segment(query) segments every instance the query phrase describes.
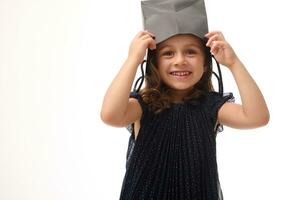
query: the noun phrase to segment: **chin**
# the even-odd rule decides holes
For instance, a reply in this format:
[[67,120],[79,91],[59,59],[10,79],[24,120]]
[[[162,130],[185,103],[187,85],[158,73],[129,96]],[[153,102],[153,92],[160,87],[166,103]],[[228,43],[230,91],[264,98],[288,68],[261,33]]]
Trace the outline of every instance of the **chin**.
[[172,85],[174,86],[170,86],[168,87],[174,90],[182,91],[185,92],[183,91],[188,91],[192,89],[194,87],[190,85],[189,86],[177,85],[178,86]]

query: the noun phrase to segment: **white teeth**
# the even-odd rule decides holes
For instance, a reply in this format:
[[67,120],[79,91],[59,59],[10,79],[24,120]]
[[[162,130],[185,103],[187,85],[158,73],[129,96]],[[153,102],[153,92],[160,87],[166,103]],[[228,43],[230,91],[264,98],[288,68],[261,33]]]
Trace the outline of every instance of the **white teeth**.
[[192,72],[188,72],[187,71],[183,72],[171,72],[172,75],[181,76],[185,76],[190,74]]

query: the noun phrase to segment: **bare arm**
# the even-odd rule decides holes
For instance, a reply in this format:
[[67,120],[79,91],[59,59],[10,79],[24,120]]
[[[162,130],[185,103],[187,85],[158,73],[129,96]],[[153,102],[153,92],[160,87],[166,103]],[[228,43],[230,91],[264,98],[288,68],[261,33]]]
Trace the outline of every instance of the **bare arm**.
[[218,115],[218,119],[221,123],[234,128],[254,128],[262,126],[267,124],[269,120],[269,112],[266,103],[262,94],[259,88],[247,70],[242,63],[239,61],[230,68],[238,87],[242,103],[242,105],[230,103],[225,103],[219,111]]
[[210,46],[212,52],[217,60],[222,64],[229,68],[233,75],[239,90],[240,96],[242,101],[242,105],[238,104],[230,103],[225,103],[220,109],[218,113],[218,121],[223,124],[234,128],[238,128],[242,129],[247,128],[254,128],[262,126],[267,124],[269,120],[269,111],[263,96],[259,88],[241,61],[239,60],[231,46],[226,42],[221,32],[211,32],[207,34],[208,40],[207,46]]
[[136,99],[128,99],[138,66],[143,60],[146,50],[149,46],[154,48],[155,43],[151,36],[152,36],[149,32],[145,31],[141,31],[136,35],[131,44],[128,57],[121,68],[109,87],[104,97],[100,115],[101,119],[106,123],[113,126],[123,126],[132,122],[136,121],[141,114],[141,109]]
[[136,60],[127,59],[114,79],[105,94],[103,101],[101,112],[101,119],[106,123],[112,125],[119,126],[123,126],[125,116],[129,102],[129,96],[132,84],[135,77],[136,72],[138,64]]

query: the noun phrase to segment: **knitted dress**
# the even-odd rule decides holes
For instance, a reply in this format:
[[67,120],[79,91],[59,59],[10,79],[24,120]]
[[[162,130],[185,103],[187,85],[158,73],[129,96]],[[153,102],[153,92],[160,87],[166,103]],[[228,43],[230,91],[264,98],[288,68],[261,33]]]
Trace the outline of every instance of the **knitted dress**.
[[[227,101],[233,102],[234,100],[232,93],[221,95],[216,92],[210,92],[202,96],[197,100],[190,100],[183,103],[173,104],[168,108],[157,114],[149,110],[142,98],[138,93],[132,92],[129,98],[136,98],[142,109],[139,133],[135,141],[133,127],[132,123],[128,128],[131,133],[128,146],[126,166],[126,172],[123,181],[120,196],[120,200],[223,200],[223,196],[219,181],[217,164],[216,159],[216,128],[217,114],[220,107]],[[218,125],[220,129],[223,125]]]

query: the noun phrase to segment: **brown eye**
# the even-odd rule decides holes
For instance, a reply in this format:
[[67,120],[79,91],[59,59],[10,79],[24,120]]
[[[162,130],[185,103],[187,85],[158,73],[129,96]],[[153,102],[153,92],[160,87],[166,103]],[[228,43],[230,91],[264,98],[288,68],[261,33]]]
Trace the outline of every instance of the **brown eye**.
[[189,50],[187,50],[187,52],[189,55],[194,54],[196,54],[196,51],[191,49]]
[[172,56],[174,53],[171,51],[167,51],[162,54],[164,56]]

